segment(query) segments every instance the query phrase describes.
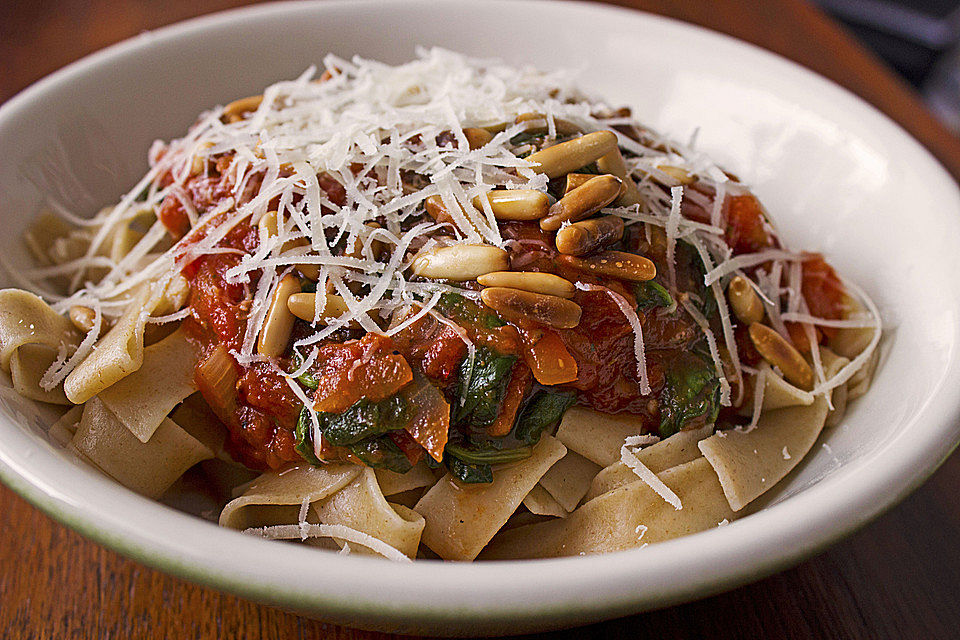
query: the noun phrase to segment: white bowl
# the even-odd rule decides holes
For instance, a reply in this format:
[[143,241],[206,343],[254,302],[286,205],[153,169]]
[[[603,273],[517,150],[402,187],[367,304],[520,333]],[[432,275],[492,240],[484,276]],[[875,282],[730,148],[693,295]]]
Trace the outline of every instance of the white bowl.
[[511,633],[583,623],[662,606],[720,591],[794,564],[859,527],[919,486],[958,442],[960,343],[960,197],[955,183],[924,149],[891,121],[843,89],[783,59],[724,36],[642,13],[568,2],[396,2],[275,4],[207,17],[140,36],[75,63],[23,92],[0,108],[0,216],[6,229],[3,254],[19,265],[27,264],[15,237],[49,193],[87,213],[114,201],[140,177],[151,140],[181,135],[203,108],[256,92],[276,80],[294,77],[329,51],[398,63],[413,57],[415,44],[433,45],[545,68],[583,67],[582,84],[618,104],[632,105],[638,118],[684,139],[699,125],[699,145],[754,187],[794,246],[822,250],[841,271],[865,287],[879,303],[888,328],[880,370],[868,395],[852,405],[842,425],[828,432],[800,468],[778,487],[765,509],[725,527],[631,552],[554,560],[469,565],[426,561],[401,565],[250,538],[140,497],[87,468],[69,461],[44,437],[48,413],[0,384],[0,475],[7,484],[54,518],[121,553],[184,578],[346,625],[408,631],[451,633]]

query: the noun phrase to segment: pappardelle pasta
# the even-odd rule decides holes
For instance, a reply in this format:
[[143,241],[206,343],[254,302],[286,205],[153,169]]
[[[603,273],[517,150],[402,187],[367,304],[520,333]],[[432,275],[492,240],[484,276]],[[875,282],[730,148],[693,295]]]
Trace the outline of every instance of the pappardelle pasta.
[[39,266],[18,275],[25,288],[0,291],[0,362],[19,394],[68,408],[49,433],[72,453],[142,495],[160,499],[187,476],[218,503],[220,525],[257,535],[401,560],[424,557],[457,560],[552,557],[629,549],[726,524],[791,471],[852,401],[866,391],[877,363],[881,319],[873,302],[818,255],[790,249],[751,190],[694,149],[672,141],[575,88],[568,73],[541,73],[432,48],[400,66],[329,56],[319,77],[315,71],[201,115],[185,137],[150,148],[150,172],[117,203],[92,216],[42,214],[24,236]]

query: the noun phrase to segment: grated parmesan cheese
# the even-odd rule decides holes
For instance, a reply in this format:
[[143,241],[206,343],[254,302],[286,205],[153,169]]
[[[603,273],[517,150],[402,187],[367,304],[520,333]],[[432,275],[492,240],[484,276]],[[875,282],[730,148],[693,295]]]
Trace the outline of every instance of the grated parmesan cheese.
[[669,504],[677,510],[682,510],[682,505],[680,498],[654,473],[640,461],[631,449],[631,445],[626,441],[621,448],[621,462],[629,468],[644,482],[649,486]]

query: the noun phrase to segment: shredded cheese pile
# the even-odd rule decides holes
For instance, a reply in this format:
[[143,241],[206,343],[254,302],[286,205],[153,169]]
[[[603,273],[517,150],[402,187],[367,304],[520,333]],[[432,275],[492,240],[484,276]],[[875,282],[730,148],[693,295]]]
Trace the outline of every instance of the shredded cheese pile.
[[[360,58],[326,57],[322,75],[313,67],[296,79],[268,86],[257,109],[236,122],[224,122],[222,107],[203,113],[185,137],[151,148],[151,170],[118,204],[89,221],[70,215],[88,242],[84,255],[27,273],[33,290],[42,290],[60,312],[80,303],[92,307],[105,322],[122,314],[138,285],[147,281],[163,287],[189,260],[216,253],[241,253],[240,263],[226,273],[227,282],[247,285],[251,304],[242,347],[231,355],[242,365],[265,359],[256,353],[256,339],[264,323],[273,288],[296,265],[310,264],[319,267],[318,291],[331,290],[343,298],[349,311],[293,345],[305,357],[301,371],[312,364],[317,344],[351,322],[376,332],[400,311],[409,323],[432,311],[443,292],[452,290],[474,299],[477,293],[441,282],[408,280],[408,268],[416,253],[439,244],[480,243],[506,247],[488,203],[475,209],[472,198],[498,187],[546,190],[547,178],[533,171],[523,156],[534,149],[515,136],[545,123],[551,136],[560,117],[585,131],[614,130],[643,201],[638,206],[607,208],[601,213],[619,215],[629,224],[663,227],[667,238],[670,282],[675,279],[674,253],[678,239],[690,243],[706,264],[706,283],[720,310],[723,348],[732,363],[732,372],[721,360],[721,342],[689,300],[680,301],[704,332],[721,384],[723,405],[740,403],[743,375],[724,292],[726,279],[761,264],[754,287],[764,300],[773,328],[786,336],[785,320],[828,326],[880,326],[875,306],[857,290],[869,315],[849,321],[829,321],[809,316],[800,291],[802,254],[784,248],[733,257],[724,240],[723,198],[747,191],[696,149],[667,140],[574,88],[574,74],[520,69],[435,48],[419,50],[416,60],[396,67]],[[213,160],[225,158],[231,193],[207,211],[196,210],[186,187],[189,178],[208,173]],[[279,212],[278,235],[263,239],[252,255],[217,246],[230,230],[246,220],[255,225],[274,206]],[[167,231],[157,218],[163,200],[171,196],[179,200],[190,222],[190,231],[171,247]],[[132,248],[119,258],[110,259],[108,248],[116,229],[143,219],[145,212],[155,214]],[[645,392],[649,392],[641,323],[632,308],[613,296],[634,330],[638,377]],[[825,380],[818,361],[816,393],[825,393],[848,378],[877,345],[872,346],[831,380]],[[443,224],[423,215],[425,199],[437,196],[454,220]],[[463,128],[486,127],[494,134],[490,142],[471,151]],[[702,206],[710,214],[710,223],[691,221],[680,214],[685,199]],[[67,296],[52,296],[40,282],[65,275],[71,280]],[[45,380],[62,380],[79,358],[63,356]],[[335,203],[323,188],[322,175],[341,185],[344,201]],[[682,174],[693,176],[717,197],[683,186]],[[543,113],[543,120],[516,121],[519,114]],[[642,143],[614,128],[631,128]],[[339,255],[343,246],[357,248],[353,255]],[[738,398],[732,399],[730,376],[737,385]],[[172,175],[172,184],[161,186],[160,177]],[[153,321],[177,320],[183,315],[173,314]]]

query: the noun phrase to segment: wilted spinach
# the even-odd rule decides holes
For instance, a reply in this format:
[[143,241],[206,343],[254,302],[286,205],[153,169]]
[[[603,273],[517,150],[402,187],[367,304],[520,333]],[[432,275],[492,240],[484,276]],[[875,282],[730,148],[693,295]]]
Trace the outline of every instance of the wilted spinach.
[[364,398],[358,401],[341,413],[319,412],[318,416],[321,432],[326,440],[337,446],[351,445],[372,437],[381,435],[389,431],[401,429],[411,420],[411,413],[406,400],[400,395],[396,394],[378,402],[372,402]]
[[501,318],[487,308],[459,294],[453,293],[446,293],[441,296],[436,308],[445,316],[462,324],[469,324],[478,328],[492,329],[503,326],[506,324]]
[[[404,473],[412,468],[412,464],[397,444],[387,434],[379,434],[361,439],[344,447],[370,467],[377,468],[383,468],[400,473]],[[315,466],[319,466],[323,463],[316,457],[312,435],[310,409],[303,406],[295,430],[295,436],[296,442],[295,449],[306,461]],[[344,416],[349,410],[343,414],[318,414],[322,430],[325,421],[319,417],[326,415]]]
[[484,346],[477,346],[473,361],[468,357],[464,358],[460,366],[456,393],[457,399],[453,405],[454,409],[453,422],[459,425],[478,427],[485,427],[494,422],[500,413],[501,406],[517,356],[511,355],[501,355]]
[[720,383],[712,363],[689,351],[685,351],[678,354],[666,369],[664,386],[659,396],[659,400],[661,416],[660,437],[665,438],[685,428],[706,424],[715,421],[719,408]]
[[360,441],[347,447],[356,456],[367,465],[374,468],[381,468],[400,473],[405,473],[412,468],[411,462],[396,443],[387,435],[381,435]]
[[544,431],[554,428],[559,424],[565,412],[576,403],[576,394],[572,392],[557,392],[541,390],[535,393],[527,402],[519,414],[514,429],[514,435],[516,439],[528,445],[536,444]]
[[450,472],[462,482],[470,484],[492,482],[493,478],[492,465],[518,461],[530,457],[532,450],[531,446],[523,446],[507,449],[501,449],[490,442],[480,444],[468,445],[448,444],[445,449],[445,461]]
[[[315,390],[319,387],[318,382],[313,372],[306,370],[301,375],[296,378],[302,385],[310,389]],[[293,352],[292,365],[292,370],[295,371],[301,367],[304,361],[298,352],[294,350]]]
[[321,462],[315,454],[311,432],[312,422],[310,416],[310,411],[305,405],[301,410],[295,429],[295,438],[296,442],[295,449],[306,461],[315,466],[319,466]]
[[493,479],[493,475],[491,465],[487,464],[473,464],[465,462],[455,457],[451,456],[446,461],[448,470],[459,480],[466,484],[473,484],[492,483]]
[[674,301],[667,289],[653,280],[636,283],[635,288],[635,295],[637,302],[637,311],[646,311],[653,308],[660,307],[667,308],[673,305]]

